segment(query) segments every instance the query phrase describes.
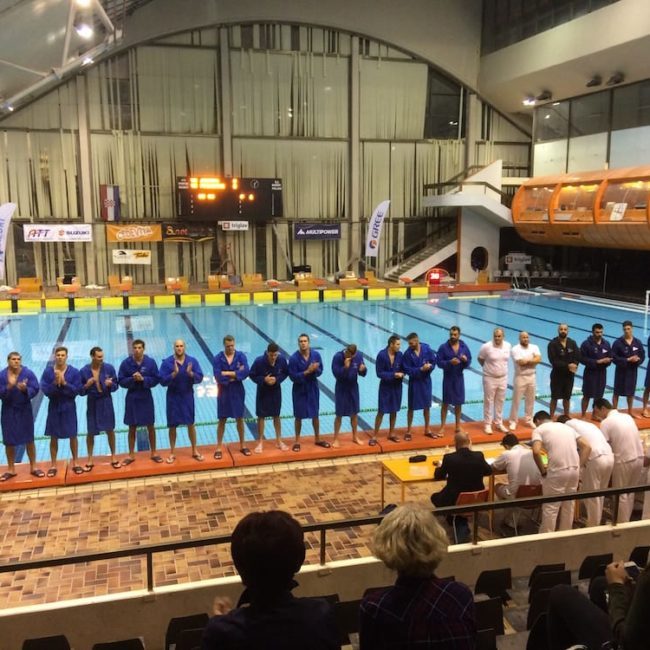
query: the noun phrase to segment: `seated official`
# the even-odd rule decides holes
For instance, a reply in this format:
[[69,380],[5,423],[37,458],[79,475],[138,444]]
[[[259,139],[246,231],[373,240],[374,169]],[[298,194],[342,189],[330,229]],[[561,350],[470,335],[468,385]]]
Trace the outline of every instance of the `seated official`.
[[[463,492],[472,492],[484,490],[484,478],[492,473],[491,467],[486,461],[482,452],[470,450],[471,440],[467,433],[458,433],[453,437],[456,451],[443,456],[442,463],[436,467],[434,474],[434,480],[447,480],[445,487],[439,492],[432,494],[431,501],[437,507],[443,507],[455,505],[459,494]],[[469,525],[466,517],[457,516],[448,518],[449,523],[453,522],[456,527],[456,537],[459,543],[469,542],[470,536]]]
[[373,553],[398,574],[394,586],[369,593],[361,602],[360,629],[360,650],[380,650],[416,648],[420,650],[450,648],[457,650],[476,648],[477,628],[472,591],[462,583],[436,577],[435,571],[447,552],[447,535],[428,508],[414,504],[406,504],[397,508],[385,517],[376,530],[373,540]]
[[300,524],[287,513],[280,511],[250,513],[238,523],[232,534],[231,551],[233,561],[245,587],[236,608],[226,612],[229,608],[225,601],[221,606],[222,614],[211,618],[203,633],[201,650],[340,650],[339,635],[332,609],[326,601],[314,598],[295,598],[290,591],[298,584],[292,578],[299,570],[305,558],[304,534]]
[[495,485],[495,492],[499,499],[515,499],[520,485],[541,485],[541,474],[534,460],[533,454],[530,448],[520,444],[517,436],[512,433],[504,435],[500,444],[506,449],[492,464],[492,470],[494,474],[506,471],[508,478],[508,483],[499,483]]
[[567,648],[573,644],[583,644],[590,649],[617,648],[628,650],[648,650],[650,634],[650,565],[641,571],[636,579],[629,575],[623,561],[611,563],[606,567],[604,584],[607,594],[607,599],[590,586],[590,593],[594,602],[570,585],[559,585],[551,589],[547,617],[548,648]]

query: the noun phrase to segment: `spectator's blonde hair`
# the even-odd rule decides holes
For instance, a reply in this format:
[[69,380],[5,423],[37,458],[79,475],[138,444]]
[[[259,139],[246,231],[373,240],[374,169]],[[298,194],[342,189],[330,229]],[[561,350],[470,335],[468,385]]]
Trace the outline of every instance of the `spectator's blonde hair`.
[[432,575],[446,554],[448,545],[447,534],[434,517],[431,510],[423,506],[415,504],[406,504],[397,508],[386,516],[375,531],[372,545],[375,556],[383,561],[387,567],[401,574],[426,577]]

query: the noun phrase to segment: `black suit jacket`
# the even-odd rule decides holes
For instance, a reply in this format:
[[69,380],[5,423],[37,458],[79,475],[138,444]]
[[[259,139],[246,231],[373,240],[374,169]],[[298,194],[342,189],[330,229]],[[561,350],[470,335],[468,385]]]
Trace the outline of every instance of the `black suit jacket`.
[[435,480],[447,479],[447,485],[438,493],[434,493],[431,498],[434,505],[440,507],[455,505],[458,495],[462,492],[472,492],[484,489],[483,477],[491,474],[491,468],[486,461],[482,452],[472,450],[468,448],[462,448],[455,452],[444,455],[441,466],[436,468],[434,475]]

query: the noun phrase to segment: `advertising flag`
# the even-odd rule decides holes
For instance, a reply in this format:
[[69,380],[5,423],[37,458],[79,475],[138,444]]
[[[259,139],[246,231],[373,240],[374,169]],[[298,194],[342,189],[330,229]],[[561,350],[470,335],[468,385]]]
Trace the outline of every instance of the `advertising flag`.
[[390,200],[385,200],[378,205],[373,212],[369,223],[366,241],[366,250],[365,255],[371,257],[377,257],[381,233],[384,220],[390,205]]
[[11,219],[17,207],[16,203],[7,203],[0,205],[0,280],[3,280],[5,276],[5,258],[7,238]]

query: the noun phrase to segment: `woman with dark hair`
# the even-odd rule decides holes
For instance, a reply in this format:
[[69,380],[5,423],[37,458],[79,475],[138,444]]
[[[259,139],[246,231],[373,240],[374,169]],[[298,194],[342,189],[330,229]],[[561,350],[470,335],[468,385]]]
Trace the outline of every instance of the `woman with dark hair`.
[[215,616],[210,620],[204,632],[202,646],[203,650],[340,650],[339,635],[331,608],[326,601],[314,598],[295,598],[291,592],[297,585],[293,578],[300,569],[305,558],[304,534],[300,524],[287,513],[280,511],[250,513],[240,521],[233,532],[231,544],[231,555],[245,587],[236,608],[227,613]]

